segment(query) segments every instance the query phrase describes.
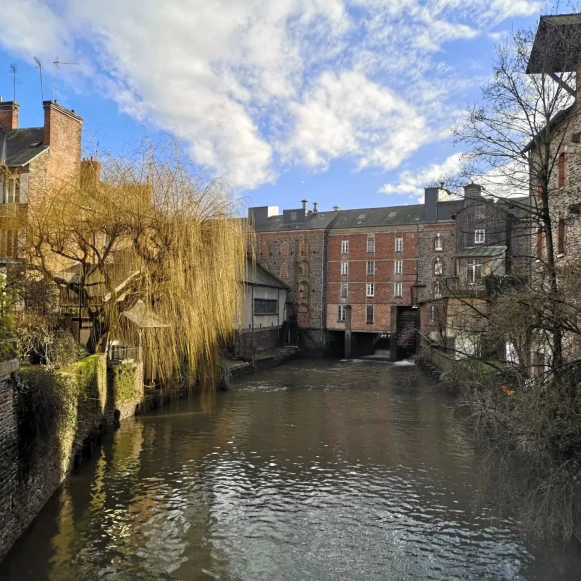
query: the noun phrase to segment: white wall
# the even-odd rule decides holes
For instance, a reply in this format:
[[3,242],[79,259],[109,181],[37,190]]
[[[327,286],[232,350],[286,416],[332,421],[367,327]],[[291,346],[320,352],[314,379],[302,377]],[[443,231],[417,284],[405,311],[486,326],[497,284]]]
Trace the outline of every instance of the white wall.
[[242,300],[240,330],[247,331],[252,328],[253,314],[253,299],[267,299],[279,301],[278,314],[268,315],[254,315],[254,329],[275,328],[282,325],[287,318],[286,307],[286,290],[262,286],[245,285],[245,293]]

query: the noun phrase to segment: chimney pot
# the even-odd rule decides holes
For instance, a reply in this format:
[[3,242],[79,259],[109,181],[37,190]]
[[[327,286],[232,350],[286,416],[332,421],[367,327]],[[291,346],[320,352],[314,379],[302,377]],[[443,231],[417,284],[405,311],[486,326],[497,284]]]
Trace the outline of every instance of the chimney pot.
[[317,213],[317,208],[318,204],[319,203],[315,202],[313,204],[313,213]]
[[303,199],[302,202],[301,200],[303,210],[307,211],[307,205],[308,201]]
[[337,212],[338,211],[340,210],[340,207],[336,205],[336,206],[333,207],[333,211]]

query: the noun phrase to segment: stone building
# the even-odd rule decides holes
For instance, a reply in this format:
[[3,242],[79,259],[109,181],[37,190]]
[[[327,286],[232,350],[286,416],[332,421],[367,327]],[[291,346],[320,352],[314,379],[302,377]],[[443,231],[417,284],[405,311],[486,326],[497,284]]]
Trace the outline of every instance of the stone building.
[[318,212],[315,204],[312,211],[307,209],[307,202],[303,200],[301,208],[285,210],[280,216],[278,207],[257,207],[249,209],[249,219],[256,233],[256,258],[259,265],[273,274],[287,286],[288,316],[292,324],[298,327],[299,339],[305,350],[313,354],[322,353],[325,345],[325,322],[327,259],[327,239],[329,227],[335,217],[336,212]]

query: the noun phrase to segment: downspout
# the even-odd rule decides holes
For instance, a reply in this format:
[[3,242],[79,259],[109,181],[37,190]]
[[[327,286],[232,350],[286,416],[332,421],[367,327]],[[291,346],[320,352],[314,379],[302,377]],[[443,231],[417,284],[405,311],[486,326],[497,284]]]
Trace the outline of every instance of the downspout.
[[323,311],[326,304],[326,288],[324,283],[325,279],[325,251],[326,247],[325,234],[325,230],[323,230],[323,241],[321,254],[322,258],[322,264],[321,275],[322,279],[321,296],[321,311],[320,334],[320,339],[323,352],[325,351],[324,338],[324,313]]
[[254,321],[255,317],[254,308],[254,285],[252,285],[252,317],[251,338],[251,354],[254,359]]

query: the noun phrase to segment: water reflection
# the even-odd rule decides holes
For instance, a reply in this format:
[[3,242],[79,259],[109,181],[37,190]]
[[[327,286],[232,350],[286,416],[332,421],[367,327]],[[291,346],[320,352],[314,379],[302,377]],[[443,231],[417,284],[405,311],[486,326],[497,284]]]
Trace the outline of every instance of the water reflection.
[[581,577],[579,555],[572,549],[560,554],[528,546],[509,517],[498,520],[478,493],[480,460],[459,430],[444,397],[410,367],[374,362],[300,362],[238,382],[235,391],[218,396],[215,410],[209,415],[201,413],[196,399],[124,424],[95,459],[67,481],[0,567],[0,579],[132,581],[136,580],[257,579],[492,579],[529,580],[574,579]]

